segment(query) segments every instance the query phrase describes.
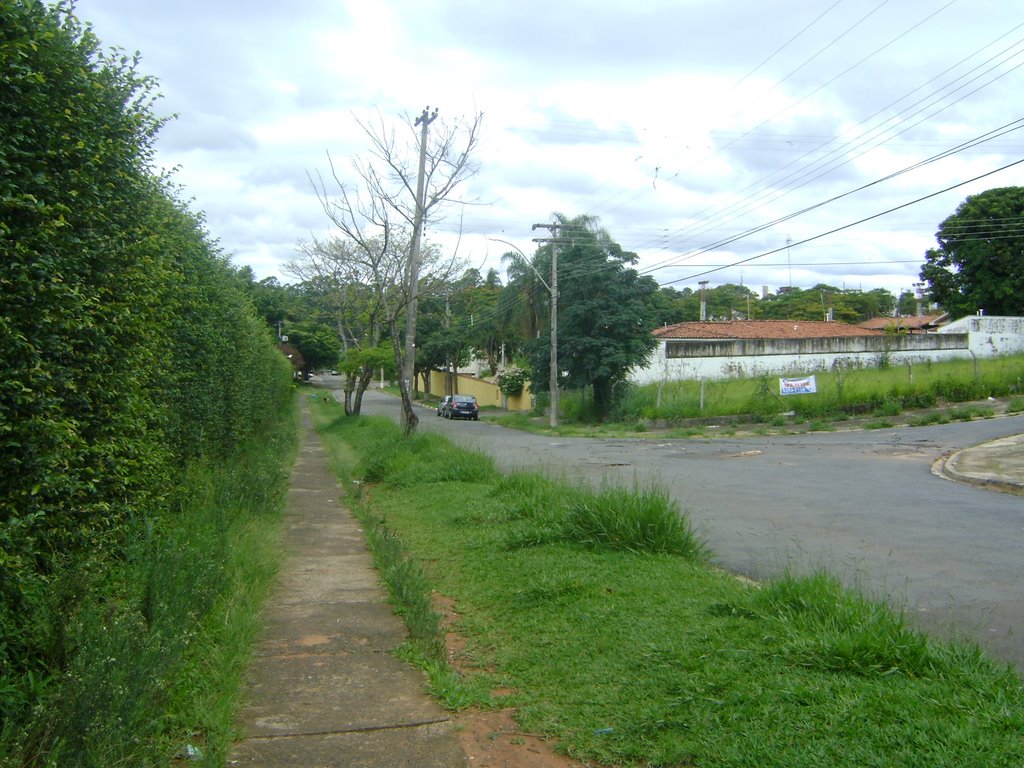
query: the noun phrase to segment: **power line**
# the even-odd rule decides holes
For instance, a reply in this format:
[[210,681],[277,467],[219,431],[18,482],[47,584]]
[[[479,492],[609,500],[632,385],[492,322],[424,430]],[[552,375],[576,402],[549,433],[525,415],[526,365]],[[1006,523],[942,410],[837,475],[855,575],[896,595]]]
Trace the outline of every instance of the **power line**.
[[[793,243],[799,246],[839,232],[921,202],[995,174],[1007,169],[1024,163],[1024,158],[1003,166],[994,170],[921,197],[909,202],[816,235]],[[730,264],[675,280],[665,282],[660,285],[667,285],[692,279],[750,262],[782,251],[785,248],[778,248],[750,257],[736,261]]]

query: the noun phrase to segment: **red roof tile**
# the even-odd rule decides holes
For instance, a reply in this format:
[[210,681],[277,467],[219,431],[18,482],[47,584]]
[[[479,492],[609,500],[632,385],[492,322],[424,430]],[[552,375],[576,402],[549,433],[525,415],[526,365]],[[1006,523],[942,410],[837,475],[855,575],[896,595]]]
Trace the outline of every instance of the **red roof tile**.
[[887,317],[877,317],[859,324],[862,328],[883,329],[893,327],[905,329],[918,329],[930,327],[934,327],[946,318],[946,314],[932,314],[934,315]]
[[848,337],[881,335],[882,331],[836,322],[793,320],[772,320],[750,321],[735,321],[703,322],[685,322],[657,329],[653,333],[658,339],[783,339]]

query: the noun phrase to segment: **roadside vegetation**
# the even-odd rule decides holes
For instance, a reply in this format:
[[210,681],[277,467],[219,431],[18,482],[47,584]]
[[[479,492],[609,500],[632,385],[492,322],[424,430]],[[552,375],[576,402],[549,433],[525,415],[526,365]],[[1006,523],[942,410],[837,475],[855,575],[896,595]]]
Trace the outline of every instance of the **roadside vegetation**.
[[[597,424],[592,414],[586,390],[561,393],[559,434],[641,434],[654,430],[672,430],[677,436],[709,434],[709,425],[716,430],[754,429],[759,431],[820,430],[854,419],[866,420],[865,428],[894,427],[898,420],[911,426],[993,416],[993,407],[976,404],[991,398],[1005,401],[1005,412],[1024,411],[1024,354],[972,361],[961,361],[839,369],[816,372],[817,394],[782,397],[778,392],[778,376],[706,381],[676,381],[640,386],[622,385],[613,418]],[[541,432],[551,429],[537,414],[519,414],[495,417],[504,426]]]
[[[427,671],[432,691],[453,709],[515,707],[522,730],[546,736],[572,757],[607,766],[908,766],[1020,766],[1024,760],[1024,691],[1012,668],[989,659],[973,644],[938,641],[912,628],[899,612],[841,585],[827,573],[789,574],[766,584],[751,584],[709,565],[709,552],[694,536],[686,518],[658,488],[588,488],[533,474],[500,475],[486,458],[448,444],[438,434],[402,438],[400,427],[385,418],[347,418],[339,405],[326,398],[313,403],[314,418],[355,511],[366,524],[397,608],[413,627],[401,654]],[[441,631],[456,631],[467,643],[454,659],[447,658]],[[452,601],[454,615],[441,620],[436,596]]]
[[0,537],[0,766],[167,766],[176,753],[220,755],[230,721],[231,700],[242,654],[247,653],[253,613],[273,562],[267,548],[295,440],[292,370],[246,291],[247,283],[206,235],[201,218],[179,199],[173,183],[154,168],[155,139],[163,120],[152,112],[156,84],[136,70],[137,60],[119,51],[104,52],[90,28],[76,20],[72,3],[16,2],[0,2],[0,60],[5,98],[0,99]]

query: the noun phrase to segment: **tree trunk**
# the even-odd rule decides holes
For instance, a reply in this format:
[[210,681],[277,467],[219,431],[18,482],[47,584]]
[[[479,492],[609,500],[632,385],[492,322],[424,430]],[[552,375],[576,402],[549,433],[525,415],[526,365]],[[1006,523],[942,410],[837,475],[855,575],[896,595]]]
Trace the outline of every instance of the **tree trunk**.
[[596,380],[592,383],[593,392],[595,417],[599,422],[603,422],[610,411],[612,403],[613,393],[613,385],[611,381],[606,379]]
[[345,372],[345,381],[343,389],[344,395],[344,411],[347,416],[358,414],[358,410],[353,411],[352,396],[355,385],[355,376],[350,372]]
[[[419,420],[414,410],[410,390],[410,385],[415,383],[400,373],[399,378],[399,384],[401,396],[403,417],[402,422],[404,434],[409,436],[415,433]],[[393,320],[390,325],[393,350],[395,355],[396,367],[399,372],[405,371],[403,353],[402,341],[397,332],[397,324]]]
[[361,411],[361,404],[363,396],[373,378],[374,371],[372,366],[366,365],[362,370],[357,383],[353,406],[353,411],[352,415],[359,415]]

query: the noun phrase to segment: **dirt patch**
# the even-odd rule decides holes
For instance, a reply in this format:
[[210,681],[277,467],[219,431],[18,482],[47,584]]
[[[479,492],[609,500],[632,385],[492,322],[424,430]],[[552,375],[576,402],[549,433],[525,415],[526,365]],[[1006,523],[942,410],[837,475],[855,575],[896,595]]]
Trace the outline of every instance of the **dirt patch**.
[[[523,732],[515,718],[515,709],[510,707],[497,710],[470,710],[452,715],[460,741],[471,766],[475,768],[587,768],[587,764],[578,762],[556,752],[552,743],[538,735]],[[468,672],[464,652],[466,643],[457,630],[460,615],[454,610],[454,600],[434,592],[432,600],[434,610],[442,617],[441,625],[445,635],[446,656],[452,667],[464,673]],[[495,697],[508,696],[512,691],[499,690],[491,692]]]
[[585,764],[577,762],[555,752],[550,742],[538,736],[521,732],[514,716],[514,709],[508,708],[495,711],[464,713],[455,717],[461,744],[472,767],[477,768],[585,768]]

